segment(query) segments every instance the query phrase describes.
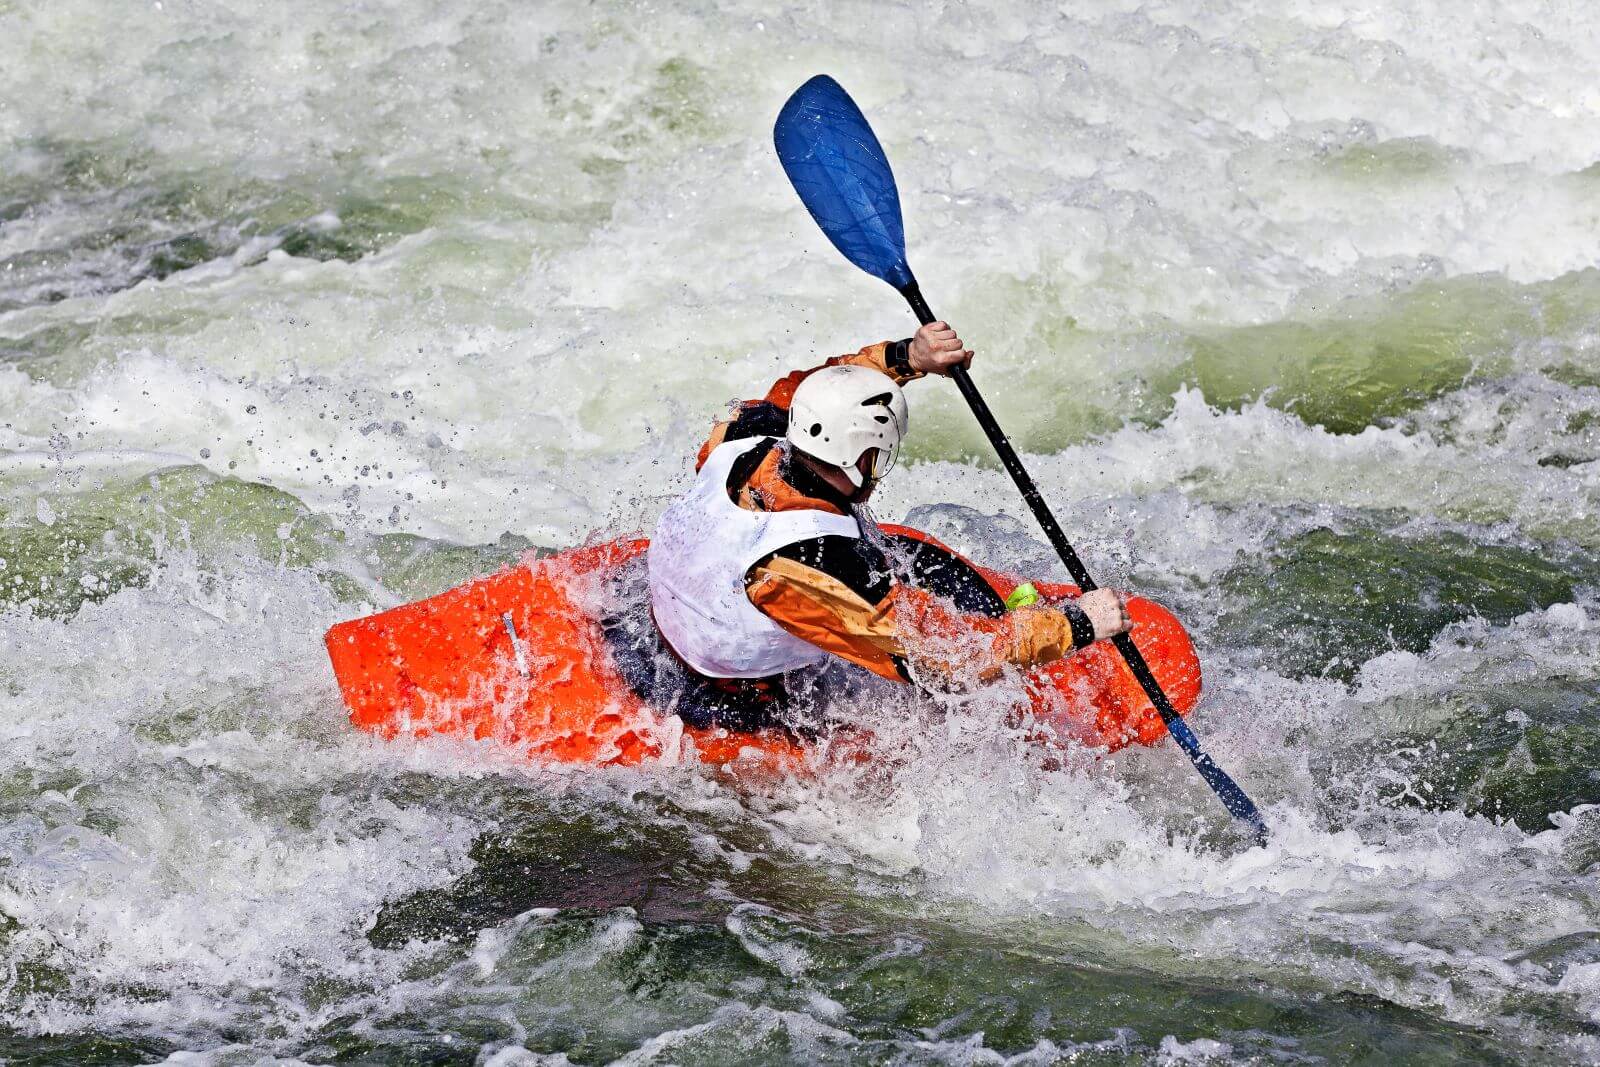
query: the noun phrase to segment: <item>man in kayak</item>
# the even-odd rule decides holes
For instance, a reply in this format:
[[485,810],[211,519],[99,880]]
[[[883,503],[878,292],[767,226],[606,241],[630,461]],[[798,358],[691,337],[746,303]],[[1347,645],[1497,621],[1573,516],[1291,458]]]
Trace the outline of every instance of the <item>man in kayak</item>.
[[649,599],[661,646],[680,670],[645,669],[637,652],[619,657],[631,682],[660,707],[673,707],[690,725],[753,729],[782,721],[789,694],[785,676],[836,657],[889,679],[949,690],[990,681],[1009,669],[1045,665],[1090,642],[1128,631],[1125,597],[1105,588],[1053,606],[1038,604],[1010,610],[964,559],[921,541],[884,535],[863,507],[879,480],[893,467],[908,421],[901,384],[970,364],[973,354],[948,324],[934,321],[907,340],[879,343],[778,380],[761,400],[741,402],[714,429],[698,454],[696,482],[662,516],[649,546]]

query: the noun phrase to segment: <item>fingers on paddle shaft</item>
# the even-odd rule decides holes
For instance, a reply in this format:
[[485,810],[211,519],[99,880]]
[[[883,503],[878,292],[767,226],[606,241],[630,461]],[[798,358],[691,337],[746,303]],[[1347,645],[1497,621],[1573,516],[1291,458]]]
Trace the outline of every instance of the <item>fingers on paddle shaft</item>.
[[1084,593],[1079,598],[1078,605],[1088,617],[1093,626],[1096,639],[1101,640],[1125,633],[1131,628],[1131,619],[1127,611],[1126,596],[1115,590],[1102,588]]
[[967,348],[955,329],[943,320],[935,320],[920,327],[913,338],[910,355],[910,362],[913,369],[925,373],[946,375],[957,366],[965,368],[970,366],[973,352]]

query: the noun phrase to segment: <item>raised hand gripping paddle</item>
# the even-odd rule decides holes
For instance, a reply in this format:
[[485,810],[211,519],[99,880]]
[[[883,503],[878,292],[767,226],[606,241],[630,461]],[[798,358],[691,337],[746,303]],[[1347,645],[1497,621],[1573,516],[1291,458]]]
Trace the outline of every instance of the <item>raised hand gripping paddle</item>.
[[[842,87],[827,75],[814,76],[788,99],[775,122],[774,139],[779,159],[801,199],[827,237],[853,264],[897,288],[923,325],[935,320],[906,262],[902,215],[896,185],[888,160],[863,114]],[[1265,843],[1268,833],[1258,809],[1237,784],[1201,748],[1195,734],[1170,703],[1129,634],[1121,634],[1112,640],[1172,735],[1229,813],[1251,826],[1258,843]],[[1097,588],[965,369],[958,366],[950,373],[979,423],[1045,533],[1079,587],[1086,592]]]

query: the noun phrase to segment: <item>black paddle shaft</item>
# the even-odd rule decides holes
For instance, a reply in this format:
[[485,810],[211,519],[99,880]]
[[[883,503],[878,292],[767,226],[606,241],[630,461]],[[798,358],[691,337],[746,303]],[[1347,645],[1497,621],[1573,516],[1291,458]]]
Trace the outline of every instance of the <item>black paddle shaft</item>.
[[[1082,591],[1087,592],[1098,587],[1057,521],[964,367],[952,369],[951,375],[1004,466],[1011,476],[1050,542]],[[1188,730],[1174,731],[1173,726],[1182,722],[1130,635],[1124,633],[1114,637],[1113,642],[1163,721],[1181,742],[1185,735],[1193,736]],[[937,321],[914,281],[900,290],[922,325]]]

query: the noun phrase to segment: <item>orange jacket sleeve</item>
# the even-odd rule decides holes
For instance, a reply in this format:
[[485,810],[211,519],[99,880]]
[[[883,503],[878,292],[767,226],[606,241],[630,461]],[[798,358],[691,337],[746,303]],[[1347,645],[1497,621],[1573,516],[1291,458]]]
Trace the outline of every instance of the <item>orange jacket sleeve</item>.
[[747,595],[753,604],[785,630],[824,650],[886,678],[908,682],[913,676],[943,688],[956,689],[992,681],[1008,667],[1024,669],[1050,663],[1070,653],[1074,648],[1070,623],[1062,611],[1042,606],[1023,608],[999,618],[961,615],[925,591],[897,584],[878,604],[871,603],[839,579],[794,560],[774,556],[753,568],[747,579]]

